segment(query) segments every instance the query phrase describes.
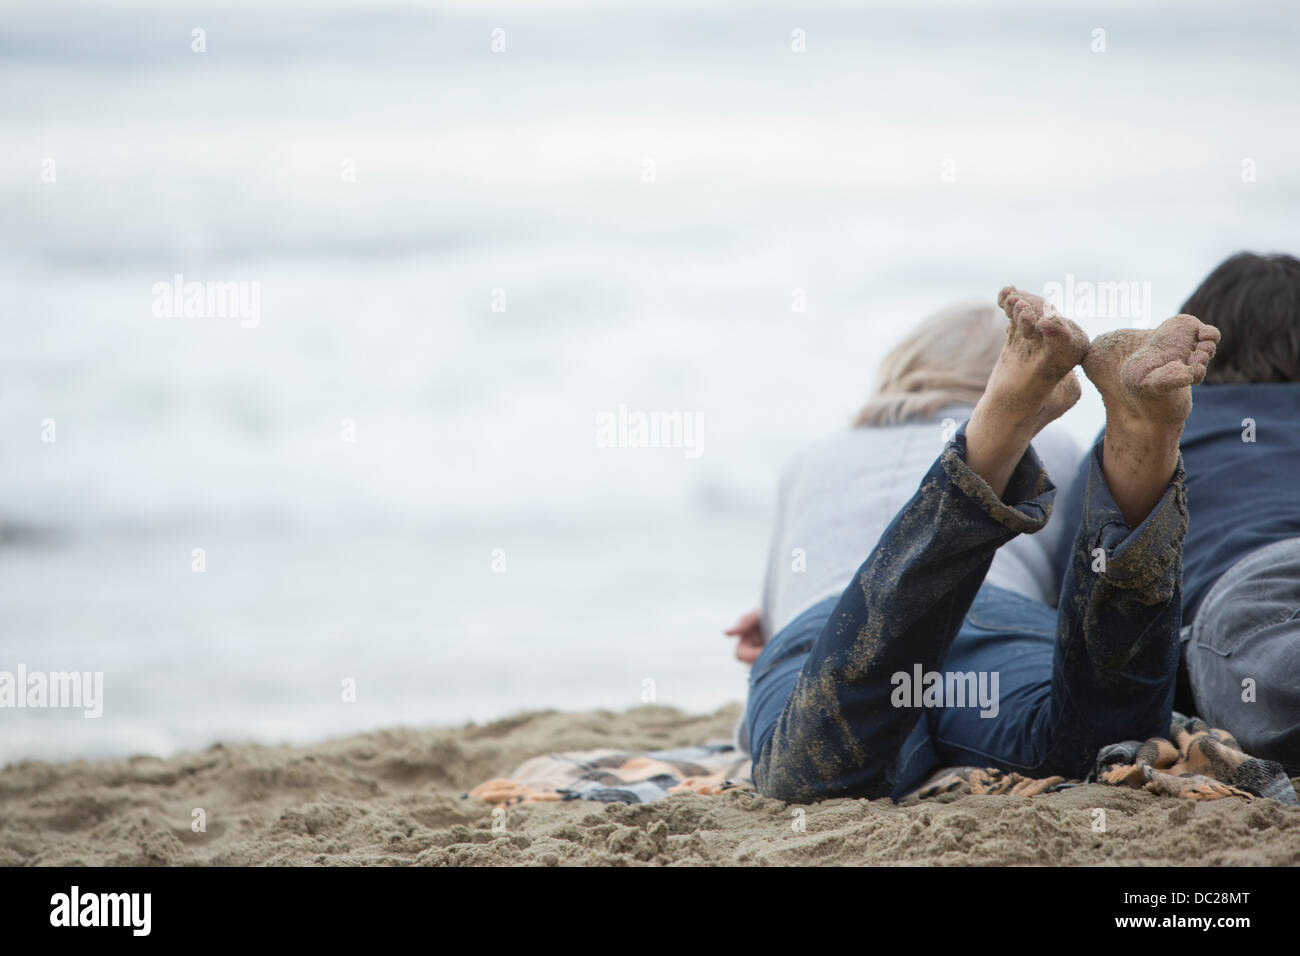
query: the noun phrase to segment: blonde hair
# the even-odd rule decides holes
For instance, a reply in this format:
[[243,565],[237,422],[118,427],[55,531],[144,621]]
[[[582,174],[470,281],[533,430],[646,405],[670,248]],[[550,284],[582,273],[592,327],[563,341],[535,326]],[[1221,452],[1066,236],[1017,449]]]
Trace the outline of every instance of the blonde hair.
[[963,302],[946,307],[928,317],[906,338],[885,355],[879,366],[876,386],[869,401],[858,413],[853,423],[854,427],[897,425],[930,418],[943,407],[954,405],[974,405],[983,393],[1007,335],[1007,319],[999,308],[978,302]]

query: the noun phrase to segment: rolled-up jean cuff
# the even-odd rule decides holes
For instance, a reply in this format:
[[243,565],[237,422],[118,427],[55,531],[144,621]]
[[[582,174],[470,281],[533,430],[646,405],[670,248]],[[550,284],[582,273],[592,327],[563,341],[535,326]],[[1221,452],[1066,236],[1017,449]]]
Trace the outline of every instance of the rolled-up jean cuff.
[[1028,448],[1014,470],[1003,495],[999,497],[985,480],[973,471],[966,461],[966,422],[962,425],[941,456],[942,465],[954,487],[998,523],[1016,533],[1034,533],[1046,525],[1052,513],[1052,505],[1056,490],[1032,446]]
[[1136,528],[1131,528],[1124,518],[1105,481],[1101,461],[1102,442],[1098,442],[1090,456],[1089,490],[1085,498],[1083,528],[1094,529],[1089,543],[1090,552],[1100,548],[1105,552],[1105,577],[1110,584],[1120,588],[1140,590],[1169,579],[1181,566],[1181,552],[1187,526],[1185,474],[1180,453],[1171,480],[1158,503]]

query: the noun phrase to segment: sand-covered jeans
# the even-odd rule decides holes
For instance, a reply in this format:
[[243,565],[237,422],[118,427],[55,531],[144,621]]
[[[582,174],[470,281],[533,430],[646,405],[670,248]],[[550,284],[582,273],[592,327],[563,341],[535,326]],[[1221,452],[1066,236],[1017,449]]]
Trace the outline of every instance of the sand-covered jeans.
[[849,796],[899,796],[939,765],[976,764],[1042,775],[1085,776],[1101,746],[1168,732],[1179,659],[1181,556],[1188,519],[1181,459],[1162,499],[1136,530],[1126,524],[1102,477],[1100,442],[1092,452],[1085,507],[1057,609],[982,583],[997,548],[1017,534],[1037,532],[1050,517],[1055,490],[1032,447],[1022,457],[1001,500],[967,465],[964,424],[881,537],[842,595],[809,610],[770,641],[752,668],[746,717],[758,791],[795,803]]

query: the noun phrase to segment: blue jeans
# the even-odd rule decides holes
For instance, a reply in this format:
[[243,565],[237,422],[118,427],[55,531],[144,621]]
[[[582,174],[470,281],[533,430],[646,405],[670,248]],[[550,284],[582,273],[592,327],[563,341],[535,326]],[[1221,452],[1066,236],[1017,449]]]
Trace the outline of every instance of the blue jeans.
[[1187,520],[1182,460],[1160,502],[1135,530],[1126,524],[1101,475],[1101,443],[1092,451],[1086,502],[1057,609],[982,583],[997,548],[1017,534],[1041,530],[1050,516],[1055,490],[1032,448],[1021,458],[1001,500],[966,464],[964,425],[885,532],[844,593],[807,611],[770,641],[753,666],[746,714],[757,788],[766,795],[798,803],[840,797],[900,797],[940,765],[976,764],[1040,775],[1085,776],[1101,746],[1168,733],[1179,658],[1181,555]]
[[1196,713],[1207,722],[1230,732],[1250,755],[1281,762],[1291,774],[1300,774],[1300,537],[1270,544],[1246,555],[1229,568],[1206,593],[1189,628],[1184,628],[1182,654]]

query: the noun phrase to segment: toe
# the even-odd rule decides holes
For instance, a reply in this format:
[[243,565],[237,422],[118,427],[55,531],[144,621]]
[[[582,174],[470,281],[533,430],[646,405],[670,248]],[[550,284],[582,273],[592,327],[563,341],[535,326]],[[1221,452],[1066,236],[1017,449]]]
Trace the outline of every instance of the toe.
[[1018,293],[1012,290],[1008,296],[1002,301],[1002,308],[1008,319],[1014,322],[1016,309],[1022,302]]
[[1036,329],[1046,337],[1057,338],[1068,337],[1068,332],[1064,325],[1052,314],[1048,314],[1036,320]]
[[1195,383],[1195,373],[1192,367],[1180,361],[1170,361],[1158,367],[1147,374],[1142,382],[1143,386],[1160,392],[1171,391],[1186,387]]
[[1038,311],[1043,311],[1045,304],[1045,300],[1040,296],[1020,290],[1019,295],[1025,301],[1033,308]]
[[1014,310],[1014,318],[1023,327],[1027,330],[1036,326],[1037,318],[1034,311],[1028,303],[1023,300],[1019,300],[1016,304]]

